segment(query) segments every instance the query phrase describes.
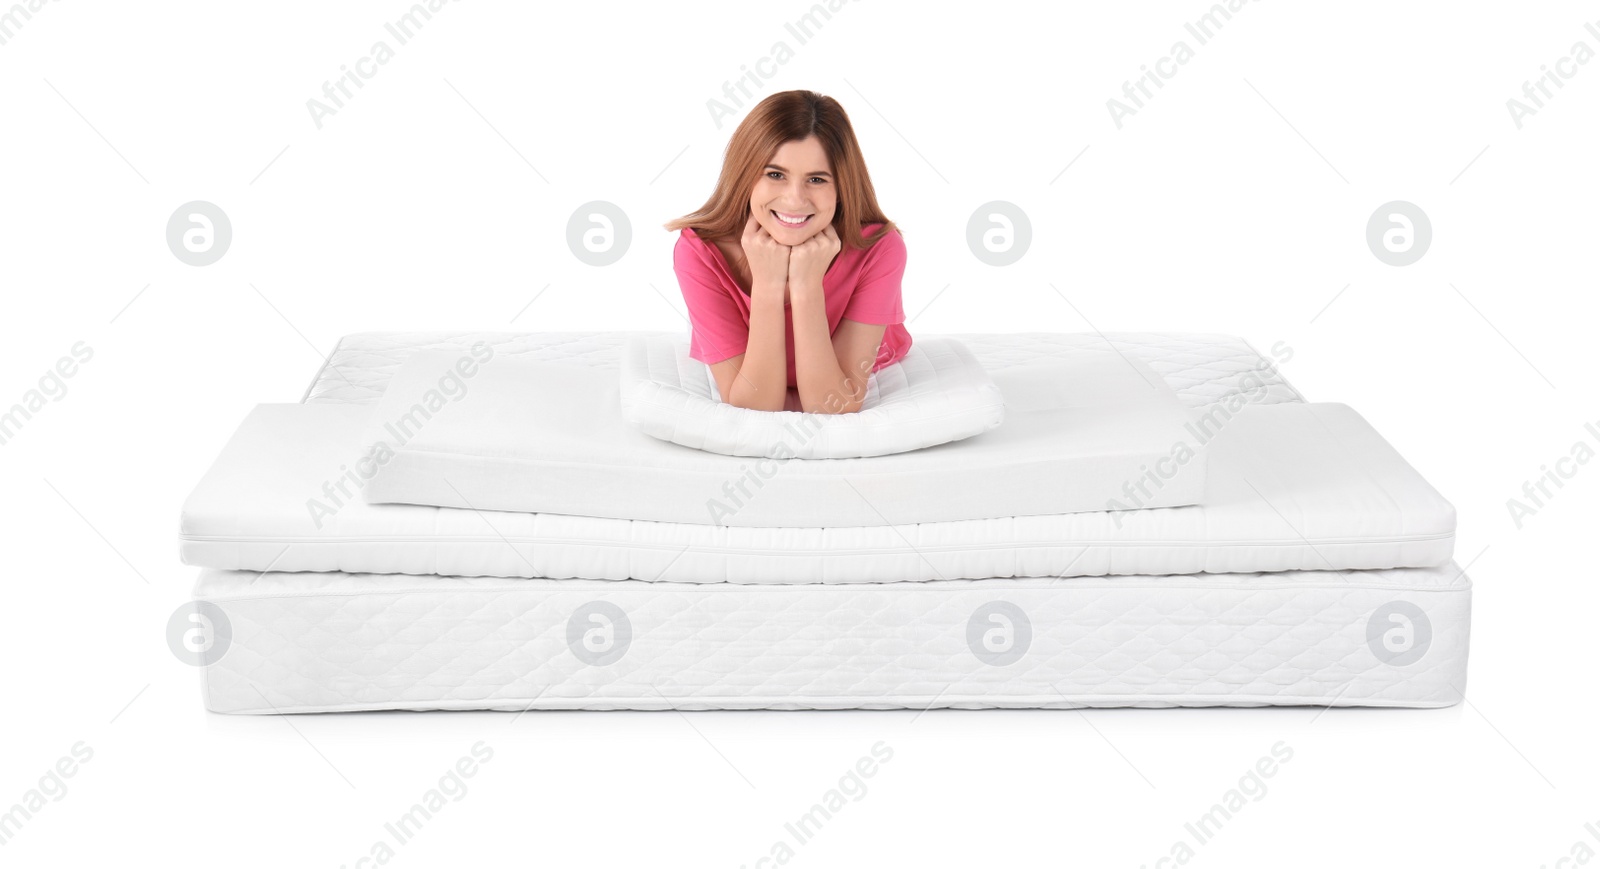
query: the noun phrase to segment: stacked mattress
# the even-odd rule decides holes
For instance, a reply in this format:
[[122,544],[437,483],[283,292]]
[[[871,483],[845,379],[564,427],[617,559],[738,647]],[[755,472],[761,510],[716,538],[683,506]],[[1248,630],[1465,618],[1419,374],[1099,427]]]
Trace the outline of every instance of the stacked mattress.
[[[227,650],[201,669],[208,709],[249,713],[400,709],[631,709],[1336,705],[1451,706],[1465,687],[1471,583],[1453,560],[1455,512],[1351,407],[1305,401],[1261,354],[1237,337],[1175,334],[955,334],[1007,397],[1005,422],[968,440],[873,459],[783,460],[788,471],[728,521],[703,518],[696,474],[725,479],[733,459],[665,442],[617,447],[581,402],[617,379],[642,333],[362,334],[343,338],[299,405],[260,405],[244,421],[185,505],[180,536],[184,562],[202,567],[194,598],[226,617]],[[593,429],[571,443],[518,443],[489,436],[538,424],[534,417],[501,427],[490,404],[446,424],[436,421],[391,456],[370,448],[392,382],[425,354],[471,355],[475,347],[496,359],[548,364],[575,395],[549,432]],[[1112,496],[1085,504],[1069,483],[1114,463],[1110,447],[1097,447],[1101,460],[1062,465],[1068,439],[1080,444],[1100,422],[1041,403],[1049,365],[1090,372],[1139,371],[1169,393],[1187,418],[1169,446],[1195,460],[1174,475],[1158,462],[1129,464],[1089,488]],[[432,441],[453,425],[473,436],[467,464]],[[530,461],[548,450],[579,451],[579,462]],[[625,467],[614,479],[593,469],[609,455]]]

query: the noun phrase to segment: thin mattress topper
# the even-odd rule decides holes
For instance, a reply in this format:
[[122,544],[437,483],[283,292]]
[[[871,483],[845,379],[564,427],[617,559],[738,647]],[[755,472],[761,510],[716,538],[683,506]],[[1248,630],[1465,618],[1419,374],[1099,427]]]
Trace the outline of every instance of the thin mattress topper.
[[1144,492],[1141,508],[1196,504],[1204,490],[1204,446],[1186,447],[1175,462],[1171,454],[1193,420],[1169,386],[1143,362],[1115,357],[1087,356],[1013,366],[992,376],[1007,406],[1004,424],[970,438],[889,455],[830,459],[741,457],[702,451],[645,435],[625,421],[617,376],[602,370],[534,360],[424,351],[403,362],[372,414],[359,451],[383,457],[382,468],[361,490],[365,501],[744,527],[844,527],[903,524],[1106,510],[1149,468],[1162,466],[1161,486]]
[[[362,464],[354,446],[371,413],[365,405],[260,405],[246,419],[184,506],[181,550],[187,563],[219,568],[754,583],[831,583],[1002,577],[1388,568],[1438,565],[1449,559],[1453,546],[1455,510],[1353,410],[1340,404],[1243,405],[1229,415],[1213,412],[1193,436],[1211,439],[1204,506],[1120,510],[857,528],[748,528],[405,505],[368,505],[361,497],[363,475],[376,470]],[[1156,480],[1130,480],[1126,506],[1134,506]]]

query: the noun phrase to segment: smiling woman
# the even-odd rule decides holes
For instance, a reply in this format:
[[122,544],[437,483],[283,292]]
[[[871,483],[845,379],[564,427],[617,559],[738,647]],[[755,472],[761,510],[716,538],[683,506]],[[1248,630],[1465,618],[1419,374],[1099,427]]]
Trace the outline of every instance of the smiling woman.
[[860,410],[871,373],[903,358],[913,341],[905,328],[901,289],[907,254],[899,230],[882,213],[849,119],[837,100],[809,91],[790,91],[772,95],[753,108],[730,140],[716,189],[701,209],[665,225],[681,233],[674,252],[674,265],[691,321],[690,357],[708,364],[723,402],[755,410],[848,413]]

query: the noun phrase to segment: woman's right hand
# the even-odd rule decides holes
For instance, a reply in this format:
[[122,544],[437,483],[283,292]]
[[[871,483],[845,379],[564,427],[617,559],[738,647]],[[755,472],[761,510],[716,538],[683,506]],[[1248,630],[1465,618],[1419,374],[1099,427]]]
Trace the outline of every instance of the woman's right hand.
[[789,262],[791,247],[777,242],[758,221],[752,213],[747,220],[741,239],[741,244],[751,276],[751,295],[771,293],[785,294],[787,289]]

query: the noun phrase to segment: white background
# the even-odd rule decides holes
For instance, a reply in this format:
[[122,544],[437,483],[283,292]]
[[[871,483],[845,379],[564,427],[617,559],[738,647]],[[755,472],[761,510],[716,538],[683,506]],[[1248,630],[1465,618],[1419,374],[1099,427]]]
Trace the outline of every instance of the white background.
[[[1204,47],[1182,29],[1206,4],[848,4],[803,46],[784,29],[805,3],[452,3],[318,129],[305,103],[380,40],[405,3],[118,3],[65,0],[42,7],[0,47],[0,405],[10,406],[79,340],[95,350],[69,387],[0,449],[0,521],[9,561],[0,624],[5,659],[0,808],[11,805],[80,740],[94,756],[0,851],[10,865],[87,865],[145,854],[234,865],[350,865],[478,740],[494,750],[466,793],[397,853],[392,864],[751,865],[877,741],[893,749],[866,792],[795,853],[792,865],[1152,865],[1280,740],[1294,756],[1190,863],[1214,866],[1326,864],[1553,866],[1580,842],[1600,851],[1594,711],[1595,524],[1600,462],[1587,465],[1518,530],[1505,503],[1600,421],[1594,378],[1598,61],[1587,64],[1518,130],[1505,103],[1581,40],[1599,51],[1600,3],[1249,3]],[[1212,331],[1294,348],[1281,372],[1310,399],[1353,404],[1459,509],[1458,558],[1476,581],[1469,703],[1435,712],[1319,709],[1001,712],[410,714],[227,718],[202,711],[194,672],[166,651],[163,626],[194,580],[175,555],[179,504],[252,404],[295,400],[341,334],[372,330],[678,329],[684,323],[662,222],[697,208],[710,192],[730,131],[757,98],[798,87],[836,96],[853,118],[884,210],[902,227],[910,254],[904,296],[913,334],[976,331]],[[1013,267],[984,266],[965,247],[965,223],[981,202],[1016,202],[1033,220],[1034,247]],[[633,247],[611,267],[584,266],[566,249],[565,222],[581,202],[614,201],[632,217]],[[233,221],[232,249],[208,268],[180,264],[163,240],[167,217],[196,198],[219,204]],[[1433,221],[1432,248],[1408,268],[1379,263],[1363,240],[1368,216],[1395,198],[1418,203]],[[1105,103],[1182,38],[1196,55],[1119,131]],[[782,39],[795,53],[719,128],[706,104]]]

